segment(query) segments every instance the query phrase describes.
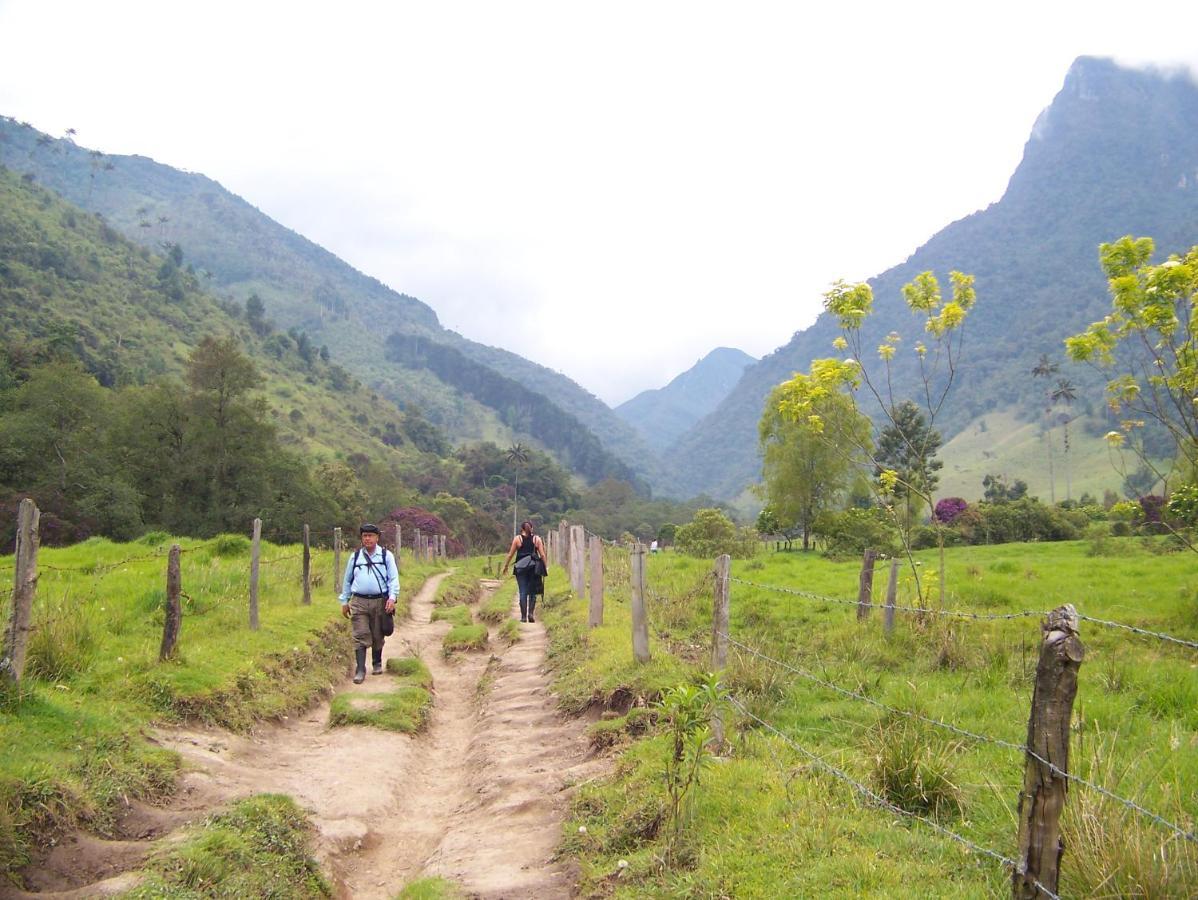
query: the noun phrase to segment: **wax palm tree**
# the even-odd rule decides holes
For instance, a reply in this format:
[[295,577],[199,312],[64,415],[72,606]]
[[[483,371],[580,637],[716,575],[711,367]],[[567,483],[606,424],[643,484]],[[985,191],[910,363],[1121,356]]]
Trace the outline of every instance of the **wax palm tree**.
[[[1045,415],[1047,419],[1047,426],[1043,433],[1047,437],[1050,483],[1050,501],[1055,504],[1055,482],[1054,459],[1052,437],[1051,401],[1045,411]],[[1048,378],[1057,373],[1059,365],[1050,361],[1048,354],[1041,354],[1039,361],[1031,370],[1032,378]]]
[[517,519],[518,499],[518,474],[521,467],[529,461],[529,454],[527,449],[521,442],[516,442],[507,449],[505,459],[515,467],[514,478],[513,509],[513,535],[518,531]]
[[1069,424],[1073,419],[1068,412],[1068,408],[1076,398],[1076,389],[1068,379],[1058,379],[1056,388],[1050,394],[1053,403],[1063,402],[1066,406],[1067,412],[1061,416],[1061,421],[1064,426],[1064,450],[1067,499],[1071,499],[1071,486],[1069,460],[1070,446]]

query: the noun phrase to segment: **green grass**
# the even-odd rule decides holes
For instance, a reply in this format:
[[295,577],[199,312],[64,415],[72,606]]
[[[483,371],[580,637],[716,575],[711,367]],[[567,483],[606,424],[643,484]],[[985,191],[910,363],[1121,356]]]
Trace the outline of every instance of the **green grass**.
[[[622,716],[592,725],[592,742],[619,752],[614,776],[581,788],[565,846],[580,857],[584,890],[617,896],[806,896],[827,895],[985,897],[1009,892],[1003,868],[918,824],[864,803],[852,790],[763,728],[729,713],[730,755],[705,769],[676,866],[663,867],[665,737],[642,719],[637,736]],[[925,623],[901,614],[893,635],[884,635],[878,610],[859,624],[853,607],[732,583],[731,634],[735,639],[826,680],[898,709],[910,710],[1019,745],[1025,739],[1032,681],[1041,637],[1037,618],[990,622],[932,619]],[[750,710],[818,757],[876,791],[1005,856],[1015,856],[1015,808],[1023,772],[1022,754],[902,719],[824,688],[733,648],[723,682]],[[1074,712],[1071,770],[1192,830],[1198,816],[1198,660],[1192,651],[1082,622],[1086,650]],[[1198,566],[1192,553],[1158,555],[1156,546],[1129,540],[1130,555],[1096,559],[1079,543],[960,548],[948,551],[949,607],[993,613],[1041,611],[1072,601],[1082,613],[1198,640]],[[545,610],[557,686],[565,704],[577,710],[597,701],[622,709],[710,666],[711,562],[664,553],[648,560],[651,663],[638,667],[631,658],[626,588],[611,577],[603,627],[586,628],[586,601],[573,599],[558,586]],[[1062,895],[1192,896],[1198,881],[1198,858],[1191,846],[1098,795],[1074,785],[1066,805]],[[732,563],[734,578],[854,600],[859,566],[797,553],[770,554]],[[914,600],[912,578],[902,577],[900,604]],[[937,561],[931,552],[918,555],[927,580]],[[630,863],[625,875],[611,879],[620,858]]]
[[510,618],[505,620],[499,630],[499,635],[502,640],[510,646],[520,640],[520,634],[519,623],[514,619]]
[[465,895],[455,883],[446,879],[438,877],[426,877],[410,883],[396,896],[395,900],[461,900]]
[[329,726],[365,725],[402,733],[416,733],[426,725],[432,702],[432,678],[427,668],[420,659],[413,657],[387,660],[387,672],[398,677],[395,689],[384,693],[343,692],[334,697],[330,709]]
[[[347,623],[339,616],[331,551],[317,549],[313,555],[313,604],[301,604],[299,547],[263,544],[260,589],[260,629],[248,630],[248,542],[236,535],[208,542],[182,538],[183,621],[175,658],[159,664],[168,537],[159,533],[125,545],[96,538],[68,548],[41,548],[39,581],[22,695],[0,702],[0,877],[9,876],[28,859],[29,847],[77,825],[109,837],[116,811],[125,799],[159,800],[172,792],[178,757],[146,742],[141,735],[150,723],[192,720],[238,729],[310,704],[344,674],[351,658]],[[405,563],[402,596],[408,600],[436,568]],[[0,558],[0,569],[12,568],[12,556]],[[0,616],[8,620],[8,597],[0,605]]]
[[446,634],[443,640],[443,651],[447,654],[457,651],[485,650],[488,639],[488,631],[485,625],[479,624],[469,624],[467,625],[456,625]]
[[236,803],[229,811],[213,816],[180,843],[169,844],[150,863],[145,881],[137,888],[120,896],[135,900],[155,898],[267,897],[284,898],[325,898],[333,895],[310,851],[312,828],[303,812],[289,796],[262,794]]
[[454,625],[470,625],[474,620],[469,606],[462,605],[445,607],[438,607],[433,610],[430,617],[431,621],[445,620]]
[[458,569],[439,583],[433,602],[435,606],[451,606],[476,603],[480,592],[479,576],[471,571],[469,566]]
[[513,583],[505,580],[481,605],[478,615],[479,619],[490,624],[498,624],[512,617],[512,589]]

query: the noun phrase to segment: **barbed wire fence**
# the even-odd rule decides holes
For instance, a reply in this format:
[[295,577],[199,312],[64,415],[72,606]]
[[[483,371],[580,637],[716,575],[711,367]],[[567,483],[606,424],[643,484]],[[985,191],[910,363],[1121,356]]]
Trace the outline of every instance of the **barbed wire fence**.
[[[197,600],[181,590],[179,572],[180,556],[205,552],[219,556],[245,553],[244,539],[223,535],[186,547],[164,545],[111,562],[76,565],[57,565],[38,560],[40,512],[32,500],[25,499],[19,506],[16,546],[12,565],[5,565],[2,570],[13,573],[13,587],[0,590],[0,599],[10,607],[0,662],[0,675],[17,684],[22,676],[29,637],[37,631],[55,627],[78,614],[67,594],[56,605],[64,611],[55,614],[44,604],[37,604],[39,589],[44,593],[60,578],[90,578],[93,594],[102,580],[120,572],[138,571],[147,564],[166,565],[166,585],[164,637],[160,660],[170,659],[179,631],[182,599],[188,599],[193,607]],[[301,530],[273,529],[275,539],[297,538],[302,550],[262,559],[261,520],[255,518],[249,543],[248,628],[258,630],[258,593],[261,568],[284,571],[295,565],[297,582],[301,585],[300,603],[311,604],[311,586],[324,582],[324,576],[312,574],[312,529],[306,524]],[[329,535],[334,557],[332,582],[340,588],[341,528],[329,527]],[[444,550],[444,541],[435,543],[439,556]],[[434,545],[431,539],[425,544],[431,553]],[[225,606],[223,600],[205,606]]]
[[[727,649],[838,696],[876,709],[887,715],[916,721],[976,744],[993,746],[1020,755],[1024,764],[1024,788],[1019,792],[1019,852],[1013,855],[982,846],[974,840],[896,804],[803,746],[797,738],[752,711],[741,698],[730,697],[734,707],[748,721],[776,736],[818,768],[844,782],[872,805],[921,823],[980,856],[996,861],[1009,872],[1016,897],[1057,897],[1059,824],[1068,786],[1095,793],[1165,833],[1162,855],[1169,842],[1198,843],[1193,821],[1176,821],[1113,789],[1068,770],[1068,758],[1072,705],[1083,650],[1077,630],[1081,621],[1181,648],[1198,649],[1198,642],[1144,627],[1083,615],[1068,605],[1044,612],[1027,609],[1012,613],[992,613],[972,610],[896,604],[892,589],[885,603],[874,603],[870,592],[854,600],[786,586],[768,584],[731,576],[726,556],[717,561],[715,568],[685,587],[659,591],[646,583],[638,559],[644,555],[644,547],[635,544],[629,552],[608,555],[627,560],[634,606],[633,639],[634,658],[647,662],[637,651],[636,597],[647,598],[647,629],[658,643],[693,662],[701,650],[674,629],[700,605],[700,596],[714,586],[712,649],[713,670],[725,669]],[[729,623],[730,585],[785,595],[819,605],[834,604],[866,609],[882,608],[890,618],[898,611],[921,621],[932,618],[998,623],[1034,619],[1040,623],[1042,646],[1028,723],[1028,740],[1021,742],[985,734],[919,712],[885,703],[859,690],[838,684],[733,635]],[[723,745],[723,721],[713,722],[717,746]]]

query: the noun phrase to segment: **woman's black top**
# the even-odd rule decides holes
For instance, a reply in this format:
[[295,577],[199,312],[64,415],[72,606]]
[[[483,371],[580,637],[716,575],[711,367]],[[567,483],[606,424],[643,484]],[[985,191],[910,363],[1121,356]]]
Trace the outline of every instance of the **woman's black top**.
[[535,555],[535,546],[533,536],[520,534],[521,544],[516,553],[515,562],[524,557]]

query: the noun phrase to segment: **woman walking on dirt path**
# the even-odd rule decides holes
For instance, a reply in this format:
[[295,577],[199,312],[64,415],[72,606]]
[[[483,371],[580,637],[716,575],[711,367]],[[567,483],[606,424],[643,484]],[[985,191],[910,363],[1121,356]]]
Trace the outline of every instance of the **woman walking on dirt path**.
[[365,679],[365,654],[368,647],[372,650],[372,674],[383,675],[382,656],[385,636],[392,631],[384,631],[384,614],[394,614],[399,581],[395,556],[378,546],[380,531],[375,524],[363,524],[360,528],[361,548],[355,551],[348,561],[339,598],[343,615],[351,620],[355,649],[356,665],[353,682],[360,685]]
[[534,533],[532,523],[526,520],[521,525],[521,532],[513,538],[509,551],[502,567],[501,574],[506,574],[509,562],[515,557],[513,569],[518,585],[521,622],[534,622],[535,596],[533,590],[535,583],[540,581],[537,565],[538,560],[545,565],[546,559],[541,538]]

